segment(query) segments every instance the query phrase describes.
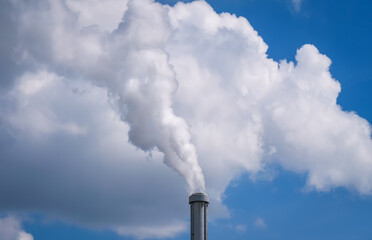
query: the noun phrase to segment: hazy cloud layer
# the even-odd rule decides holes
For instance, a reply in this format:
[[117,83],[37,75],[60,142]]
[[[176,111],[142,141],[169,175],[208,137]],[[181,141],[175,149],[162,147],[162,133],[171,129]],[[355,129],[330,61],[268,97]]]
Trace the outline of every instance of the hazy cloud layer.
[[336,187],[348,187],[366,195],[372,193],[372,145],[370,124],[355,114],[343,111],[336,101],[342,87],[329,73],[330,60],[312,45],[305,45],[296,52],[296,63],[284,61],[276,62],[266,55],[267,45],[245,18],[225,13],[219,15],[205,2],[179,3],[172,7],[147,0],[123,1],[46,0],[40,1],[14,0],[0,4],[10,25],[0,30],[12,38],[1,42],[2,60],[7,62],[0,67],[2,72],[0,106],[0,190],[6,194],[0,200],[0,209],[34,210],[85,225],[110,228],[124,235],[133,235],[140,238],[172,236],[187,229],[187,202],[188,190],[203,189],[205,178],[206,190],[212,199],[211,214],[214,218],[228,216],[228,210],[222,204],[223,192],[231,180],[246,172],[252,175],[269,170],[273,163],[295,172],[308,174],[307,188],[324,191]]

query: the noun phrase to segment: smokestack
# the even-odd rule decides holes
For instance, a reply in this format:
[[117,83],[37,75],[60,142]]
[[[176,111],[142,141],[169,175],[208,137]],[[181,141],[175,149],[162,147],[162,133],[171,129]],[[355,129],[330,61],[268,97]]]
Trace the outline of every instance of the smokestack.
[[193,193],[189,198],[190,209],[191,217],[191,240],[207,240],[207,208],[209,203],[209,199],[207,195],[203,193]]

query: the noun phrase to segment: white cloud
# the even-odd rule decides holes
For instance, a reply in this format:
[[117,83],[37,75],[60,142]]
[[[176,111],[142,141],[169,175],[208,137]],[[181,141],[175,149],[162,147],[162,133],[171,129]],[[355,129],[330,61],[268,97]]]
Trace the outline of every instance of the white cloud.
[[[168,237],[184,230],[185,220],[182,216],[187,216],[188,210],[186,189],[181,178],[162,164],[163,155],[154,150],[150,162],[148,155],[128,143],[128,127],[113,109],[106,90],[81,80],[76,79],[70,81],[53,73],[42,71],[37,73],[26,73],[19,80],[14,90],[1,97],[2,109],[0,116],[2,127],[0,131],[0,150],[5,166],[0,169],[0,190],[13,189],[11,194],[4,194],[0,200],[0,206],[5,207],[10,206],[14,209],[37,209],[42,212],[50,213],[52,218],[62,219],[85,225],[109,228],[125,235]],[[18,89],[23,85],[23,81],[42,82],[49,77],[48,84],[44,85],[43,89],[31,95]],[[22,197],[28,192],[27,201]],[[132,231],[134,225],[140,231]],[[176,226],[169,223],[178,222]],[[82,134],[79,129],[85,129]],[[172,200],[166,200],[170,195]],[[18,176],[23,176],[21,181]]]
[[235,227],[238,232],[245,232],[247,227],[244,225],[240,224]]
[[267,226],[263,218],[259,217],[257,217],[255,221],[255,226],[259,228],[266,228]]
[[302,0],[291,0],[294,7],[296,11],[300,11],[301,8]]
[[116,29],[123,15],[127,8],[127,0],[107,0],[103,1],[97,0],[66,0],[67,6],[78,14],[78,24],[82,27],[97,26],[103,30],[112,31]]
[[34,240],[33,236],[31,234],[24,232],[19,232],[18,239],[16,240]]
[[[266,53],[268,47],[245,18],[226,13],[218,14],[204,1],[177,4],[171,7],[147,0],[131,1],[110,20],[100,19],[98,0],[91,6],[85,1],[39,1],[37,5],[32,1],[14,0],[17,19],[17,56],[18,76],[0,97],[0,147],[2,166],[0,170],[0,190],[13,192],[0,199],[2,209],[35,210],[77,223],[113,229],[122,234],[141,238],[156,237],[170,237],[184,230],[188,212],[186,186],[179,175],[183,175],[190,186],[201,186],[204,172],[207,191],[211,199],[210,211],[212,218],[228,216],[228,211],[222,202],[223,194],[230,181],[244,173],[255,174],[270,168],[272,163],[278,163],[287,170],[308,174],[307,187],[322,191],[338,187],[347,187],[365,194],[372,194],[372,148],[370,123],[353,113],[345,112],[336,104],[341,88],[329,71],[331,60],[311,45],[305,45],[296,52],[296,63],[284,61],[277,62],[269,58]],[[117,15],[126,8],[124,18],[119,26]],[[110,1],[101,9],[112,8],[119,2]],[[178,174],[163,165],[163,161],[176,170]],[[24,192],[28,192],[28,200],[23,200]],[[14,177],[22,175],[22,181]],[[92,24],[97,27],[85,27]]]
[[36,74],[30,73],[26,73],[18,79],[16,87],[6,95],[3,96],[4,101],[10,101],[18,107],[11,112],[0,113],[4,124],[6,123],[14,129],[18,129],[24,133],[28,132],[36,137],[42,137],[42,135],[58,132],[62,132],[72,134],[84,134],[86,131],[85,127],[80,124],[68,119],[62,115],[58,116],[52,106],[53,102],[59,98],[63,98],[74,94],[71,92],[64,92],[65,96],[58,96],[57,89],[63,88],[63,79],[52,73],[41,71]]
[[10,216],[8,217],[0,218],[0,239],[5,240],[34,240],[33,236],[31,234],[27,233],[21,228],[21,224],[19,220],[14,217]]

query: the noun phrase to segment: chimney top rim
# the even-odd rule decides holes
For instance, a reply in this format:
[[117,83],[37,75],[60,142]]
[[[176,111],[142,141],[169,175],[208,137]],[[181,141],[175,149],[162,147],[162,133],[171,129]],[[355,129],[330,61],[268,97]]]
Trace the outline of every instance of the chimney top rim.
[[209,203],[209,198],[207,194],[203,193],[193,193],[189,198],[189,202],[190,204],[194,202],[204,202]]

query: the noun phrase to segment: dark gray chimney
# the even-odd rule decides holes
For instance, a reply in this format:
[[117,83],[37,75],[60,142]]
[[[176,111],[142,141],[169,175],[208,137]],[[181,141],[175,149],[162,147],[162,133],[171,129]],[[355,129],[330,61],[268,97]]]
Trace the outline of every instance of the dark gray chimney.
[[193,193],[189,198],[190,209],[191,217],[191,240],[207,240],[207,208],[209,203],[209,199],[207,195],[203,193]]

